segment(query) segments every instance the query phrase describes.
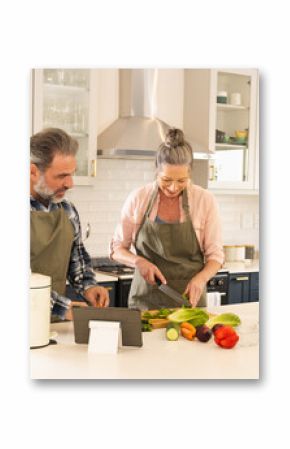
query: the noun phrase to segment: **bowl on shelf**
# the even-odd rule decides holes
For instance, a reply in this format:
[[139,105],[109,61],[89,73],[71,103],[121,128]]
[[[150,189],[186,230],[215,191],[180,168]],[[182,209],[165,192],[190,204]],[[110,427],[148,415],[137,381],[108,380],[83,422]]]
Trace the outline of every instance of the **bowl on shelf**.
[[248,137],[248,131],[246,130],[236,130],[235,133],[235,139],[236,143],[240,143],[242,144],[246,142]]

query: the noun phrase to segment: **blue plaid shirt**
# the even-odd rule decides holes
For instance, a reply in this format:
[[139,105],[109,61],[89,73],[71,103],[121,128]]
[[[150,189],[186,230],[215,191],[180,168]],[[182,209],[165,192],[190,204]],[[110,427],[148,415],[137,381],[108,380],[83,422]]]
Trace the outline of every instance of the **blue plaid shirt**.
[[[49,203],[48,208],[31,196],[30,199],[30,211],[42,211],[49,212],[62,207],[67,214],[73,226],[74,232],[74,236],[68,270],[67,279],[76,292],[82,295],[84,291],[90,287],[98,285],[97,283],[91,263],[91,259],[83,244],[81,234],[81,226],[78,213],[74,205],[66,199],[59,203]],[[66,311],[69,307],[71,300],[61,295],[54,291],[51,292],[51,306],[52,314],[62,319],[64,319]]]

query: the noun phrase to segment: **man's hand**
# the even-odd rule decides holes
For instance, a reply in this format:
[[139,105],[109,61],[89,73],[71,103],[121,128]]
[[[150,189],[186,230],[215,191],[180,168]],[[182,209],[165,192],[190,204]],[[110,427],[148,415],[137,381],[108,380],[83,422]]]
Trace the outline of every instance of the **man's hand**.
[[108,290],[103,287],[99,286],[95,286],[87,289],[83,294],[83,295],[89,303],[91,306],[103,308],[101,307],[108,307],[109,303],[109,295]]

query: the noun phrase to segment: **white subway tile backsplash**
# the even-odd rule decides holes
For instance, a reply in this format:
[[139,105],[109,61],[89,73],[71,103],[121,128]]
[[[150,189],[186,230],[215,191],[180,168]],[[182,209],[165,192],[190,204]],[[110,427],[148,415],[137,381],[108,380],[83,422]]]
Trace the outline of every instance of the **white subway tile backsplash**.
[[244,229],[253,229],[254,227],[254,220],[253,213],[245,212],[241,214],[241,228]]
[[[97,163],[97,176],[93,181],[93,186],[76,186],[66,195],[76,206],[80,215],[83,234],[84,235],[87,222],[91,223],[91,235],[84,243],[87,250],[93,256],[106,256],[109,252],[109,244],[116,226],[119,221],[123,204],[130,192],[152,181],[155,177],[155,170],[154,161],[148,160],[131,160],[99,159]],[[215,194],[219,207],[222,224],[224,244],[253,244],[259,249],[259,238],[258,234],[259,222],[259,200],[257,196],[221,195]]]

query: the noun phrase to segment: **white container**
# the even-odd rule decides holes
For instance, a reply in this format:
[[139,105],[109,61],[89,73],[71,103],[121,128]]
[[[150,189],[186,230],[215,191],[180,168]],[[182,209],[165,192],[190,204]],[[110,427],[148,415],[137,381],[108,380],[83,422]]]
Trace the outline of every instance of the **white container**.
[[230,104],[236,106],[240,106],[241,104],[241,94],[239,93],[232,93],[230,96]]
[[226,104],[227,102],[227,97],[228,95],[226,91],[218,91],[217,94],[217,103],[222,103]]
[[121,337],[120,332],[120,322],[102,321],[94,320],[90,320],[89,323],[90,333],[89,340],[88,351],[92,353],[107,354],[115,354],[118,352],[118,348],[121,343],[120,342]]
[[225,261],[228,262],[244,261],[245,259],[245,245],[227,245],[223,247],[224,249],[225,257]]
[[30,275],[30,348],[37,348],[49,345],[50,333],[50,304],[51,282],[51,277],[40,274],[32,273]]
[[259,324],[258,320],[248,317],[250,318],[242,318],[241,321],[241,325],[236,328],[236,331],[239,336],[239,343],[238,341],[239,346],[245,347],[254,346],[259,344]]
[[[221,293],[219,292],[208,292],[206,295],[206,307],[212,307],[221,306]],[[201,306],[200,303],[199,306]]]

